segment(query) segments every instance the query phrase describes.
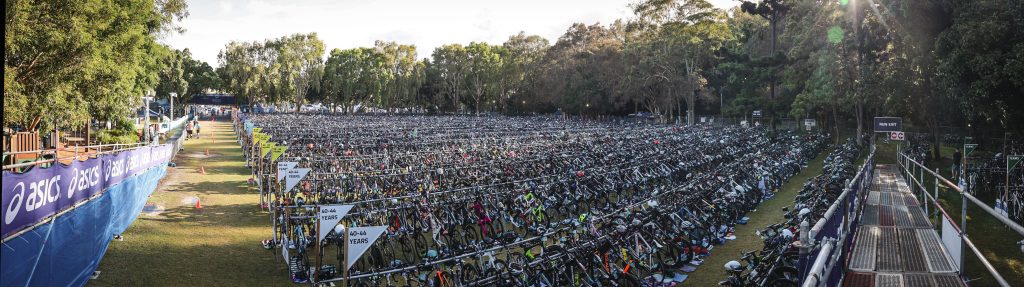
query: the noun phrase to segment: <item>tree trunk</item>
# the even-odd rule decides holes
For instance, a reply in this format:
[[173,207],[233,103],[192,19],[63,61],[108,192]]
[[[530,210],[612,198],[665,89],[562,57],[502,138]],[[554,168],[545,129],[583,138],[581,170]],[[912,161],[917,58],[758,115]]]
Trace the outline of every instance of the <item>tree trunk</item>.
[[863,142],[861,141],[863,133],[863,122],[864,114],[863,116],[864,105],[863,101],[859,100],[858,99],[856,107],[856,116],[857,124],[856,141],[859,146],[863,147]]
[[770,19],[771,31],[771,49],[770,56],[773,60],[772,66],[772,70],[770,74],[770,91],[768,108],[765,109],[769,118],[771,131],[775,130],[774,112],[773,112],[775,96],[775,74],[776,72],[774,60],[776,52],[777,32],[777,24],[778,12],[773,11]]

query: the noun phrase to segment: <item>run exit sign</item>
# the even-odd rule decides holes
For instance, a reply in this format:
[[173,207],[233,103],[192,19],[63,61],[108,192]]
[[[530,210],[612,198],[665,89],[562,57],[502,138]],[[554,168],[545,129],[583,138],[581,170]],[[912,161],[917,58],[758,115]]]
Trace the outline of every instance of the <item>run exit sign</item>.
[[895,132],[902,131],[902,118],[898,117],[874,117],[874,132]]

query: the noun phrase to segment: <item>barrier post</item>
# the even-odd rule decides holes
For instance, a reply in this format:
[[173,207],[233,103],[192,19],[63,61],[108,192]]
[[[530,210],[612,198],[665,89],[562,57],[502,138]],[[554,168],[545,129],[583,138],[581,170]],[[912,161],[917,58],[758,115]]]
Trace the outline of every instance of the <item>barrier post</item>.
[[343,266],[342,264],[343,271],[343,275],[344,279],[342,285],[344,287],[348,287],[349,279],[348,257],[349,247],[348,248],[349,242],[349,233],[348,224],[345,224],[344,233],[344,250],[343,248],[345,254],[343,258]]
[[[966,245],[970,244],[966,241],[967,205],[967,200],[965,197],[966,192],[961,192],[961,197],[962,205],[960,234],[961,240]],[[965,256],[966,252],[960,252],[960,263],[960,274],[963,280],[967,280],[965,271],[966,267]]]
[[[923,182],[919,190],[921,190],[921,197],[925,199],[926,203],[928,201],[927,197],[924,195],[928,193],[928,189],[925,189],[925,184],[924,186],[925,178],[925,167],[923,166],[919,169],[918,170],[918,174],[919,182]],[[929,209],[925,209],[926,215]]]

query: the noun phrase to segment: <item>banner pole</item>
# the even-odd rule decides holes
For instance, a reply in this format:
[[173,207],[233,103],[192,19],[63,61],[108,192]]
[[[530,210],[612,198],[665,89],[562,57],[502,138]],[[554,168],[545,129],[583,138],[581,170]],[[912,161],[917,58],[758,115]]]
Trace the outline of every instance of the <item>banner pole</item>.
[[[321,271],[323,250],[322,252],[322,241],[319,236],[321,233],[321,219],[317,217],[316,223],[317,235],[316,240],[317,238],[317,257],[315,271],[313,275],[313,279],[310,281],[312,286],[317,286],[316,282],[319,278],[319,275]],[[320,207],[321,206],[317,205],[316,210],[317,210],[316,215],[319,217],[320,213]]]
[[[1008,202],[1008,196],[1010,191],[1009,186],[1009,176],[1012,170],[1016,166],[1016,162],[1012,165],[1014,166],[1010,166],[1011,155],[1006,154],[1007,166],[1005,177],[1005,186],[1002,203],[1003,210],[1009,211]],[[1005,142],[1004,144],[1004,151],[1005,149]]]
[[344,248],[345,254],[343,262],[343,275],[344,279],[342,285],[344,287],[348,287],[349,280],[349,276],[348,259],[350,250],[348,249],[349,241],[349,235],[350,233],[348,224],[346,222],[345,227],[344,244]]

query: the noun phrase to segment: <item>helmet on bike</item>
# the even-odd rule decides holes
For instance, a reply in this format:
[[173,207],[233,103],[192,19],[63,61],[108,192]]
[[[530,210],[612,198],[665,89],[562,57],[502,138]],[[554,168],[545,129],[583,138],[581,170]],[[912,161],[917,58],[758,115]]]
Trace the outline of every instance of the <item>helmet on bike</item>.
[[812,212],[811,211],[811,210],[807,208],[804,208],[799,211],[799,216],[802,217]]
[[788,229],[783,229],[781,233],[781,237],[782,236],[785,238],[789,239],[794,237],[794,234]]
[[743,269],[742,268],[741,264],[737,261],[733,260],[726,263],[724,266],[728,271],[740,271]]

